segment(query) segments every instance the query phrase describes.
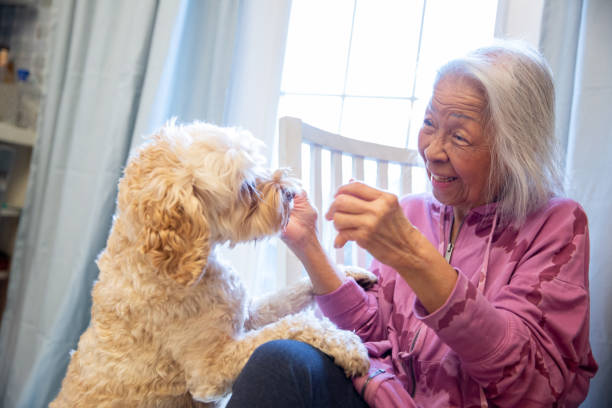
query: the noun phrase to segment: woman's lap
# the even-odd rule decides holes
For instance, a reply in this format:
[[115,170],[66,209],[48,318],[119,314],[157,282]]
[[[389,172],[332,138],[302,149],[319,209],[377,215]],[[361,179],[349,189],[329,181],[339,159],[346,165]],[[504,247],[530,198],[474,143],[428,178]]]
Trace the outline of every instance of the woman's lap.
[[277,340],[265,344],[256,349],[234,384],[232,396],[226,408],[256,407],[349,407],[368,407],[356,392],[350,379],[346,377],[343,370],[334,364],[331,358],[308,344],[292,340]]

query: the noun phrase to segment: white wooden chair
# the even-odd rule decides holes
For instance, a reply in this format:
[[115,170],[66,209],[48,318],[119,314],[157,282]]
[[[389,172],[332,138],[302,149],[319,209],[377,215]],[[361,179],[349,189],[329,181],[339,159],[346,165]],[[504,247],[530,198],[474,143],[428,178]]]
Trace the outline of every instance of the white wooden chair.
[[[333,249],[335,233],[332,224],[324,220],[324,215],[338,186],[353,178],[357,180],[368,180],[368,173],[375,172],[376,176],[375,181],[376,186],[399,195],[404,195],[413,191],[413,169],[423,166],[417,151],[403,148],[393,147],[348,138],[319,129],[292,117],[282,117],[279,122],[279,166],[290,167],[294,176],[302,180],[309,197],[319,212],[318,227],[320,238],[331,259],[338,263],[351,264],[367,267],[370,259],[369,254],[354,243],[349,243],[342,249]],[[286,283],[290,283],[300,278],[304,272],[299,260],[281,243],[279,258],[279,267],[286,270]]]

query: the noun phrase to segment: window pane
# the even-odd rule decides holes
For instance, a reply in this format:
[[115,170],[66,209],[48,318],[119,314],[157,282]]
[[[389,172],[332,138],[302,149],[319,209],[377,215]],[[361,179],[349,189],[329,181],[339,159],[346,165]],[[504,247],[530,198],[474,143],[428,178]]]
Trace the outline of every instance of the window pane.
[[365,96],[411,96],[414,79],[414,70],[416,65],[418,42],[422,11],[422,1],[392,0],[394,1],[358,1],[355,16],[347,79],[347,94]]
[[344,78],[350,38],[354,4],[354,0],[312,0],[302,1],[294,0],[292,5],[281,89],[285,92],[312,93],[328,93],[341,94],[344,87]]
[[372,186],[376,186],[377,165],[375,161],[371,159],[365,159],[364,162],[364,180],[361,181],[363,181],[367,184]]
[[346,97],[344,104],[340,133],[344,136],[393,146],[404,147],[406,140],[411,109],[411,104],[409,100],[397,99]]
[[279,103],[278,114],[279,118],[285,116],[291,116],[296,117],[307,123],[316,127],[321,128],[334,133],[338,133],[342,99],[335,96],[314,96],[292,95],[284,95],[280,97]]
[[424,118],[424,114],[428,104],[430,100],[431,95],[427,95],[426,97],[415,100],[412,105],[412,110],[410,128],[408,140],[407,147],[411,149],[418,149],[418,134],[422,126]]
[[436,71],[442,64],[452,58],[463,55],[473,49],[488,43],[493,39],[497,4],[496,0],[428,0],[426,6],[422,40],[417,77],[417,96],[427,95],[431,92],[431,88]]

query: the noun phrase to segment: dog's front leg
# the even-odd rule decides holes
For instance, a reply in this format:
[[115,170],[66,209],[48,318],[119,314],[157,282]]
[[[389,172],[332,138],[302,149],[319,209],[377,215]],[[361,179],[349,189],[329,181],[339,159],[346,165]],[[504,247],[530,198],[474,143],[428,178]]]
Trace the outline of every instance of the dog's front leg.
[[188,387],[194,398],[200,401],[213,401],[230,392],[233,383],[256,348],[269,341],[281,339],[292,339],[307,343],[331,356],[336,364],[343,368],[347,376],[361,375],[366,373],[369,367],[369,363],[367,351],[357,335],[351,332],[337,329],[328,319],[319,319],[309,312],[303,312],[298,314],[288,316],[261,329],[249,332],[242,338],[215,344],[215,350],[209,350],[206,356],[195,353],[184,362]]
[[303,278],[300,281],[273,293],[267,294],[260,298],[252,300],[248,309],[248,316],[245,322],[245,328],[247,331],[260,328],[281,318],[290,314],[299,312],[313,305],[314,297],[312,288],[312,284],[308,278]]
[[[261,298],[251,301],[248,310],[248,316],[244,326],[246,330],[256,329],[264,326],[290,314],[297,313],[313,305],[314,303],[314,295],[311,281],[307,277],[294,284],[273,293],[265,295]],[[360,267],[347,265],[338,265],[338,267],[347,277],[352,278],[361,286],[367,289],[377,282],[377,277],[369,271]]]

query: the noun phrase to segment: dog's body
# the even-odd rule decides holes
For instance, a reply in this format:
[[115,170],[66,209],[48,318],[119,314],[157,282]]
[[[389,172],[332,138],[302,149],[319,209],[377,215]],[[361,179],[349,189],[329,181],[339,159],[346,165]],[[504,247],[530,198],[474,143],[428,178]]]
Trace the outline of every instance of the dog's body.
[[[317,319],[308,311],[292,314],[312,304],[312,290],[309,282],[303,281],[257,303],[251,302],[237,274],[216,257],[215,246],[227,242],[234,243],[261,238],[278,232],[287,221],[296,184],[281,171],[271,172],[263,168],[258,142],[248,133],[198,123],[183,127],[168,125],[131,160],[119,185],[118,208],[106,248],[98,260],[99,280],[94,286],[91,322],[72,357],[61,391],[50,407],[203,406],[212,405],[231,391],[231,385],[256,347],[273,339],[294,339],[306,342],[328,354],[350,375],[364,374],[368,368],[367,351],[355,334],[339,330],[327,319]],[[372,277],[366,272],[355,271],[365,281]]]

